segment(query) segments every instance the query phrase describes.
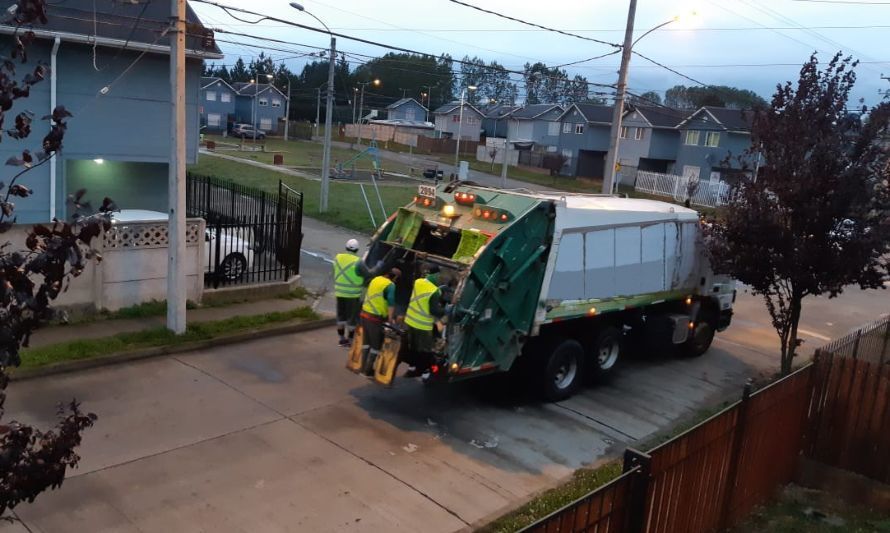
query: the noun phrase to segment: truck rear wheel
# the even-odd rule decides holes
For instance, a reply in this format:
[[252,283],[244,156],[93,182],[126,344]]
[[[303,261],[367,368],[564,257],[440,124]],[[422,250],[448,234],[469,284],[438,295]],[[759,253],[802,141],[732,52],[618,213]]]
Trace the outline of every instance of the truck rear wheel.
[[621,350],[621,333],[616,327],[610,326],[606,326],[597,333],[589,347],[588,357],[592,376],[595,380],[599,381],[603,380],[612,373],[619,361]]
[[573,340],[563,340],[554,344],[554,348],[547,357],[544,366],[544,371],[542,375],[542,391],[545,398],[549,401],[555,402],[567,399],[575,393],[581,381],[584,351],[580,343]]

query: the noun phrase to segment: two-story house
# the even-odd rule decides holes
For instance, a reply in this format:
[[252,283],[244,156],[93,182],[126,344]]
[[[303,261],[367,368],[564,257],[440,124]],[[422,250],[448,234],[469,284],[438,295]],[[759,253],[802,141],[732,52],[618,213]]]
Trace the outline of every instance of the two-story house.
[[387,120],[393,121],[414,122],[425,122],[427,119],[428,109],[413,98],[403,98],[387,106]]
[[632,180],[636,170],[664,173],[671,173],[678,154],[680,135],[677,127],[690,113],[659,106],[630,106],[623,117],[619,143],[618,160],[621,167],[621,182]]
[[274,135],[278,130],[279,122],[284,119],[286,111],[286,95],[272,84],[241,82],[232,85],[237,92],[235,110],[235,122],[253,125],[258,129]]
[[487,138],[506,138],[508,129],[508,119],[510,114],[521,107],[519,106],[504,104],[493,104],[481,110],[485,113],[482,123],[482,128]]
[[[171,110],[169,39],[164,33],[169,26],[170,0],[154,0],[149,3],[129,3],[110,0],[68,0],[47,4],[48,23],[34,27],[35,41],[28,50],[28,70],[39,62],[51,66],[46,79],[32,87],[29,97],[17,100],[7,114],[7,121],[26,109],[39,117],[50,114],[54,106],[63,105],[74,115],[69,120],[62,151],[46,163],[36,167],[22,177],[20,182],[34,191],[32,195],[16,202],[17,223],[38,223],[66,217],[66,197],[81,189],[87,189],[86,199],[97,207],[107,195],[122,207],[167,211],[168,167],[171,145],[170,126]],[[186,13],[190,29],[186,42],[186,109],[187,163],[196,163],[199,125],[198,100],[203,59],[221,59],[222,55],[211,39],[200,38],[202,24],[190,7]],[[0,145],[0,155],[4,160],[29,147],[33,152],[50,128],[49,120],[34,120],[30,137],[24,141],[5,140]],[[8,38],[22,29],[0,24],[0,33]]]
[[508,116],[508,128],[507,137],[510,141],[524,143],[531,143],[534,150],[541,151],[556,151],[559,144],[561,124],[558,120],[564,110],[561,106],[554,104],[528,104],[514,111]]
[[603,178],[605,162],[609,147],[609,139],[613,107],[591,104],[572,104],[557,119],[560,124],[559,148],[566,161],[563,167],[562,175],[596,178]]
[[[482,129],[481,123],[485,116],[479,109],[469,103],[463,102],[463,113],[461,113],[461,102],[456,101],[441,106],[434,111],[436,136],[442,138],[457,138],[459,131],[461,140],[479,141]],[[461,123],[461,114],[463,119]]]
[[201,82],[201,91],[199,95],[200,103],[200,112],[202,131],[210,133],[218,133],[230,130],[235,121],[237,91],[232,86],[222,79],[213,77],[202,77]]
[[689,177],[694,177],[704,180],[717,179],[724,173],[740,168],[741,164],[738,159],[751,145],[751,126],[750,113],[742,110],[706,106],[693,113],[678,125],[680,136],[676,160],[673,173]]

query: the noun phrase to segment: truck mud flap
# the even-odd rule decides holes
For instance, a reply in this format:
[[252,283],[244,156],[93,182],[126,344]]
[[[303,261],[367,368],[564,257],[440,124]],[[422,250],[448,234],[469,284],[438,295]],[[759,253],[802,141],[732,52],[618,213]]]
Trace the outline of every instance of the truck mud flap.
[[348,355],[346,366],[346,368],[355,373],[360,373],[362,365],[362,355],[363,333],[362,327],[358,326],[355,331],[354,337]]
[[374,369],[374,379],[377,383],[386,387],[391,387],[393,383],[399,362],[398,358],[401,346],[401,339],[397,336],[391,336],[387,335],[380,353],[375,360]]

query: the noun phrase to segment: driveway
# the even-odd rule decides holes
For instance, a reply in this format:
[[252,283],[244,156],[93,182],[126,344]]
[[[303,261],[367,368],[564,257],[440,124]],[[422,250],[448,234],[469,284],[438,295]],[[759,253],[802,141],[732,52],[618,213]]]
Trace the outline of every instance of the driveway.
[[[558,404],[539,404],[500,380],[427,388],[412,380],[399,380],[393,390],[383,389],[343,369],[346,353],[336,346],[333,329],[257,340],[233,346],[11,384],[8,408],[12,419],[49,424],[57,401],[75,397],[100,418],[83,440],[81,468],[71,474],[62,487],[17,510],[30,531],[456,531],[490,518],[566,478],[575,469],[614,456],[627,444],[644,439],[709,405],[737,396],[747,377],[769,375],[776,366],[774,333],[768,330],[758,299],[740,294],[737,324],[719,337],[711,351],[701,358],[680,360],[653,355],[629,360],[610,384],[589,387],[572,399]],[[886,307],[885,292],[851,292],[834,301],[815,301],[804,320],[804,334],[811,347],[875,316]],[[20,526],[2,525],[0,531],[13,531]]]

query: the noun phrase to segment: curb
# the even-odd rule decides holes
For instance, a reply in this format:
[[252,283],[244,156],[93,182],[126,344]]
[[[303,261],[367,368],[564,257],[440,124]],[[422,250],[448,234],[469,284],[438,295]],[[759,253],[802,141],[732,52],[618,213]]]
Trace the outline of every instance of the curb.
[[222,346],[287,334],[299,333],[336,325],[336,320],[331,317],[317,320],[295,323],[288,323],[262,328],[258,328],[210,339],[170,346],[160,346],[139,349],[87,359],[59,363],[31,369],[17,370],[13,371],[10,376],[11,381],[24,381],[52,375],[62,374],[112,365],[165,355],[170,355]]

